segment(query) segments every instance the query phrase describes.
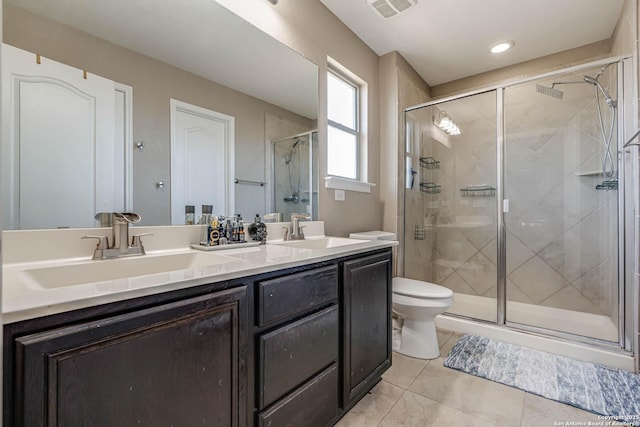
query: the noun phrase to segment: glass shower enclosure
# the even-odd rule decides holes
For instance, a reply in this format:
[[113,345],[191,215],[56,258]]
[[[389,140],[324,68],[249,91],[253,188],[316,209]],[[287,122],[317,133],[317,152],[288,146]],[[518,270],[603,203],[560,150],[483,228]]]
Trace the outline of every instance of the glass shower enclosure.
[[479,92],[432,102],[405,111],[406,136],[405,141],[406,170],[404,232],[404,276],[440,284],[454,290],[454,302],[448,314],[604,345],[625,347],[624,314],[625,310],[623,213],[624,209],[624,165],[620,155],[622,143],[624,60],[591,64]]

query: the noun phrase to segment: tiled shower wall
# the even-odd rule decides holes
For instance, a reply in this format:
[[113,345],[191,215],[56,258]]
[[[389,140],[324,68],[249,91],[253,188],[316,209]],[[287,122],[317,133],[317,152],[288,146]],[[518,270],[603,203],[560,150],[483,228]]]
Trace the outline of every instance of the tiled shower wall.
[[[535,83],[505,89],[506,152],[505,157],[505,197],[510,200],[510,212],[505,215],[507,230],[507,300],[608,315],[617,323],[617,190],[599,191],[594,188],[606,178],[600,172],[603,155],[602,137],[597,117],[594,87],[588,84],[556,86],[565,92],[562,100],[538,93]],[[417,173],[414,188],[406,190],[405,221],[405,276],[442,284],[459,293],[491,297],[496,297],[496,222],[497,202],[495,197],[463,197],[460,190],[469,186],[484,185],[496,186],[496,93],[489,92],[437,105],[438,110],[447,112],[463,131],[459,136],[446,136],[431,123],[437,107],[429,107],[409,113],[408,120],[415,119],[408,155]],[[438,170],[419,167],[419,158],[428,156],[440,161]],[[440,193],[432,194],[420,192],[419,181],[440,185]],[[609,83],[609,74],[616,76],[614,65],[599,80],[614,94],[616,86]],[[601,101],[602,115],[607,132],[610,124],[610,108]],[[572,74],[561,79],[575,80],[580,77]],[[613,146],[618,145],[614,129]],[[591,75],[598,70],[584,72]],[[552,81],[540,83],[550,86]]]

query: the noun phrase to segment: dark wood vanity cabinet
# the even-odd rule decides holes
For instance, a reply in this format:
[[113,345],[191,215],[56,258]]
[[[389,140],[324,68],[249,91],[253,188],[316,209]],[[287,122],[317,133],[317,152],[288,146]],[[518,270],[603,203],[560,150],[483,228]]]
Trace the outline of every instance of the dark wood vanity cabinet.
[[392,262],[391,249],[348,257],[330,265],[259,282],[256,291],[256,325],[259,331],[256,335],[257,358],[256,367],[256,422],[258,426],[293,426],[318,427],[331,425],[358,401],[381,379],[381,375],[391,366],[391,288]]
[[4,326],[4,426],[131,426],[136,425],[316,427],[332,425],[379,381],[383,372],[391,365],[391,249],[374,251],[263,274],[163,293],[10,324]]
[[345,408],[354,404],[379,381],[382,374],[391,366],[392,340],[391,310],[392,306],[391,286],[392,274],[392,260],[390,251],[342,262],[343,334],[343,361],[344,365],[343,396]]
[[17,337],[14,341],[15,374],[11,426],[123,426],[146,425],[150,426],[171,425],[193,426],[200,425],[227,427],[246,425],[246,370],[247,294],[245,286],[234,288],[130,312]]

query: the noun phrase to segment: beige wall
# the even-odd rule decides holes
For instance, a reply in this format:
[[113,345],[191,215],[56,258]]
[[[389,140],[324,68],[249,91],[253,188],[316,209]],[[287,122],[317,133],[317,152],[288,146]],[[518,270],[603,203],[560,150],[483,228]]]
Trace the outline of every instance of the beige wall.
[[[35,15],[5,3],[3,42],[7,43],[133,87],[133,141],[145,141],[144,151],[134,150],[134,204],[133,209],[141,215],[145,225],[162,225],[170,223],[170,187],[162,191],[155,188],[154,183],[161,179],[170,184],[170,118],[169,99],[173,98],[235,117],[236,176],[242,180],[265,181],[265,128],[274,126],[264,121],[267,115],[275,120],[298,123],[302,128],[311,129],[316,124],[308,119],[244,94],[82,32]],[[237,212],[226,212],[226,214],[242,213],[247,219],[265,211],[265,191],[263,187],[235,185]]]
[[[382,204],[380,196],[381,179],[380,174],[380,146],[379,111],[381,100],[379,87],[378,56],[318,0],[280,1],[275,7],[265,0],[217,0],[218,2],[318,65],[319,69],[319,116],[318,120],[321,182],[319,192],[319,217],[324,220],[327,234],[341,236],[348,235],[349,232],[380,229],[382,225]],[[376,184],[371,193],[347,192],[345,201],[334,201],[334,191],[324,188],[323,177],[326,172],[326,110],[326,84],[327,56],[329,56],[366,82],[368,89],[368,122],[365,130],[368,138],[368,181]]]
[[637,11],[637,0],[625,0],[622,12],[617,24],[612,39],[612,43],[611,54],[616,56],[621,55],[635,54],[637,51]]
[[556,70],[592,61],[610,56],[612,41],[609,39],[524,62],[510,66],[472,76],[432,87],[432,98],[438,98],[449,96],[499,84],[504,84],[520,80],[526,77]]
[[[380,72],[380,87],[382,103],[380,113],[381,149],[381,185],[380,187],[383,213],[383,230],[393,232],[401,239],[404,233],[404,191],[405,179],[404,110],[408,107],[427,101],[430,97],[430,88],[400,54],[396,52],[391,52],[381,57],[379,62]],[[403,250],[397,250],[396,269],[397,274],[402,274],[400,268],[403,264]]]

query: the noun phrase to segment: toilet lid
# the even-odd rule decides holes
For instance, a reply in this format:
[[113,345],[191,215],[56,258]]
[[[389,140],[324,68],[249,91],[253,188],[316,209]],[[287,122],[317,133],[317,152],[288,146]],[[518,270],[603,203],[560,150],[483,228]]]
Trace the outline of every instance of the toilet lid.
[[393,280],[393,293],[418,298],[447,298],[452,297],[453,291],[445,287],[428,282],[405,278],[395,277]]

